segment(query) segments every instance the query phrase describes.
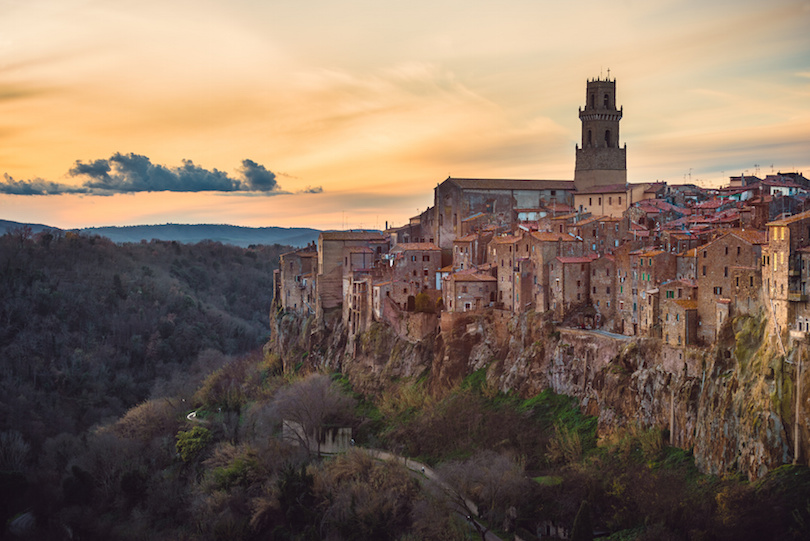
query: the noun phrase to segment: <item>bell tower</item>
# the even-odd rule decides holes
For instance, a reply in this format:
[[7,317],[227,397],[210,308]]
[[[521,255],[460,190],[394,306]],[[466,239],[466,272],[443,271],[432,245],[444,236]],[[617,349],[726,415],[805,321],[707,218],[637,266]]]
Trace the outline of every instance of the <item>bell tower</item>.
[[623,112],[622,108],[616,108],[615,80],[600,78],[587,81],[585,109],[579,108],[579,115],[582,125],[581,149],[577,144],[576,151],[576,161],[574,179],[575,186],[578,191],[600,186],[627,184],[626,161],[626,146],[619,148],[619,127]]

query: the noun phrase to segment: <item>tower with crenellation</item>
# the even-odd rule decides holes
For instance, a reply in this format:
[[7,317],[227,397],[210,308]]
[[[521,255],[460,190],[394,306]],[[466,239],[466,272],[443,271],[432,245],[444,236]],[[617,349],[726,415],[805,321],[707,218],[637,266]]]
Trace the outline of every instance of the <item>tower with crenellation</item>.
[[599,78],[587,81],[585,109],[579,108],[579,115],[582,125],[581,147],[577,144],[574,183],[578,192],[596,187],[622,185],[627,183],[626,154],[626,146],[619,147],[619,128],[623,110],[616,107],[616,80]]

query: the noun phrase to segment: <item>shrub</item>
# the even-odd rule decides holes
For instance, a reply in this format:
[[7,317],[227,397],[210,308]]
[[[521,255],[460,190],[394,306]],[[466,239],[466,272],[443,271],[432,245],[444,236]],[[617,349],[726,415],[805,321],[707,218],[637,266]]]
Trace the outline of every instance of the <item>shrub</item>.
[[212,438],[210,431],[202,426],[194,426],[191,430],[178,432],[177,437],[176,450],[184,462],[188,462],[192,460],[211,442]]

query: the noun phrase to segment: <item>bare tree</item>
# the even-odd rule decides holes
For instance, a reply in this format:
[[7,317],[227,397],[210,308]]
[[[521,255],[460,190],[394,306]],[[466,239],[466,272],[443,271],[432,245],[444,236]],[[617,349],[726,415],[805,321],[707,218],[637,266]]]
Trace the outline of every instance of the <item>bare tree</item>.
[[275,409],[283,424],[284,437],[295,441],[309,453],[320,455],[320,447],[323,436],[323,430],[326,425],[348,418],[354,401],[347,396],[331,380],[326,374],[313,374],[278,391],[274,403]]
[[[489,525],[506,517],[508,510],[518,504],[521,496],[529,491],[527,487],[529,483],[524,474],[523,465],[509,456],[491,451],[480,451],[467,460],[448,462],[438,468],[439,479],[436,485],[439,493],[451,507],[466,517],[485,541]],[[487,524],[477,521],[476,516],[486,520]]]

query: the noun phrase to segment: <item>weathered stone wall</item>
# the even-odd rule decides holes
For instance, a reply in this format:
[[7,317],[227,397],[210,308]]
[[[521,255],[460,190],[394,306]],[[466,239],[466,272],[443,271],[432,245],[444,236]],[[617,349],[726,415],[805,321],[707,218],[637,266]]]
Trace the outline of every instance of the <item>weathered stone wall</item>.
[[[276,330],[271,347],[283,357],[285,370],[302,363],[311,369],[327,367],[342,371],[361,393],[378,393],[397,380],[428,375],[431,390],[438,393],[453,387],[474,370],[487,368],[487,381],[496,388],[530,397],[548,388],[577,398],[586,413],[597,416],[601,437],[627,426],[656,427],[669,430],[673,444],[693,451],[700,470],[713,473],[737,471],[756,479],[779,465],[792,461],[797,348],[790,350],[785,360],[765,320],[755,317],[741,317],[722,327],[716,346],[710,349],[669,347],[654,339],[639,339],[592,331],[554,328],[546,316],[530,312],[514,318],[508,311],[489,310],[442,318],[441,331],[415,343],[402,339],[389,327],[375,322],[367,332],[348,342],[340,325],[330,327],[290,314],[275,320]],[[799,462],[807,464],[810,456],[810,370],[804,369],[802,380]]]

